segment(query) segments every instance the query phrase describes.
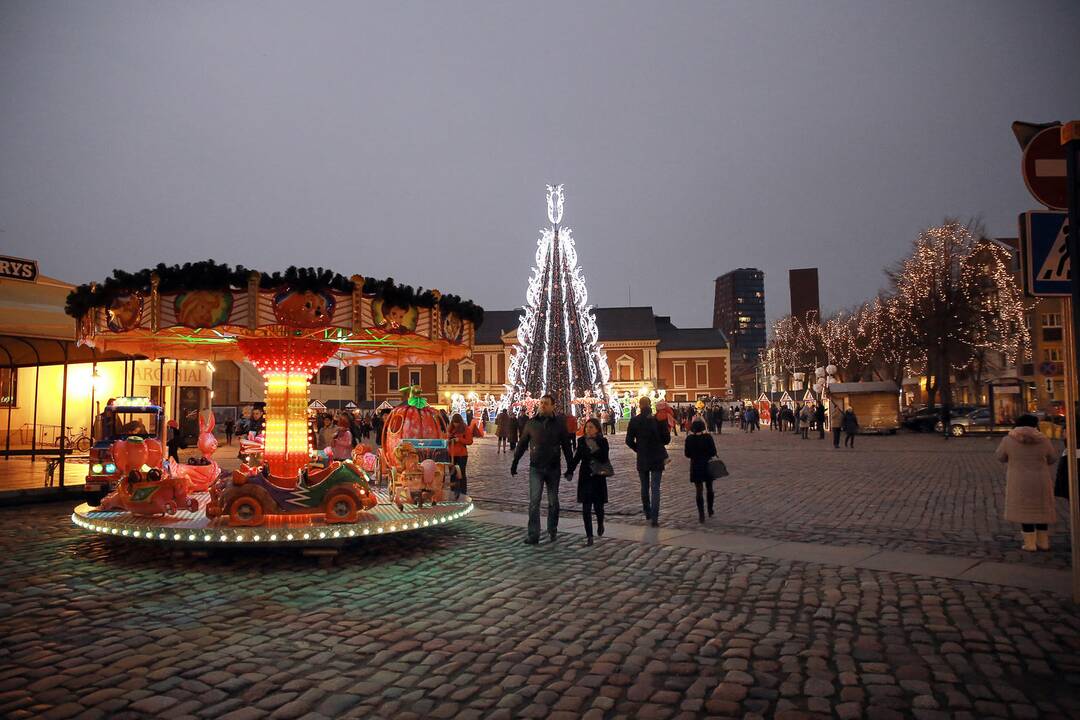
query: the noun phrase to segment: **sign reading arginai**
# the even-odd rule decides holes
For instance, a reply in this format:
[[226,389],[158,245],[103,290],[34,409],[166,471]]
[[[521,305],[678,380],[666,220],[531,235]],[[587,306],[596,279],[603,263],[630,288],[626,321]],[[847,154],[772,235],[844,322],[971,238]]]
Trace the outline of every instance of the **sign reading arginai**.
[[36,281],[38,274],[38,265],[36,261],[6,256],[0,256],[0,279],[11,279],[32,282]]

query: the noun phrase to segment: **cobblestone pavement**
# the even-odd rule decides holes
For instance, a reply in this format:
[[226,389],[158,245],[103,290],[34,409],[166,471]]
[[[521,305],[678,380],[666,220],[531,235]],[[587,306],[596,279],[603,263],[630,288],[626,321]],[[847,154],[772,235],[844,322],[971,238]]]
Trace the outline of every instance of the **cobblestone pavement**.
[[65,505],[0,510],[0,716],[11,718],[111,717],[208,718],[380,717],[666,718],[700,716],[886,718],[1080,717],[1080,611],[1062,596],[992,586],[602,539],[591,548],[572,535],[535,547],[522,545],[520,530],[469,521],[423,533],[375,539],[349,547],[336,567],[323,569],[291,552],[225,550],[204,560],[172,559],[159,550],[81,533],[71,526]]
[[[1019,527],[1004,521],[1004,466],[993,457],[999,438],[974,437],[945,440],[936,436],[903,433],[893,436],[858,436],[854,450],[832,448],[831,438],[802,440],[791,433],[766,431],[746,434],[728,429],[716,438],[719,454],[732,476],[716,483],[716,516],[700,526],[681,436],[668,448],[673,461],[663,475],[661,525],[749,535],[786,541],[816,542],[836,545],[871,544],[888,549],[942,554],[1059,568],[1070,566],[1067,502],[1058,500],[1059,521],[1053,529],[1053,553],[1026,553],[1020,550]],[[488,436],[475,444],[469,459],[469,489],[478,506],[525,511],[527,504],[527,458],[518,477],[509,476],[510,454],[498,455],[495,440]],[[616,476],[610,480],[607,512],[621,521],[645,525],[633,455],[620,434],[610,438]],[[578,511],[575,481],[562,483],[561,502],[563,509]]]

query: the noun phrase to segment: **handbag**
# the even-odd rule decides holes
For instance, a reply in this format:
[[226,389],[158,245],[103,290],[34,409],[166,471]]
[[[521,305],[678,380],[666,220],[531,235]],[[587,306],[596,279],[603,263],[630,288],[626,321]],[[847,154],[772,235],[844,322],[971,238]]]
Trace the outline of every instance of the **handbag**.
[[609,462],[603,462],[595,460],[590,460],[589,467],[590,472],[593,476],[610,477],[614,475],[613,465]]
[[709,460],[707,467],[709,475],[712,479],[720,479],[729,476],[729,473],[723,461],[718,458],[714,458]]

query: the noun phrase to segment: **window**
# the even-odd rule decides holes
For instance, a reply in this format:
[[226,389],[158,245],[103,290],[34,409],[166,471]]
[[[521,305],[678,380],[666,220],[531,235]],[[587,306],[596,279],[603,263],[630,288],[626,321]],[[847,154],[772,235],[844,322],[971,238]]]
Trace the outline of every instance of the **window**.
[[1042,326],[1045,328],[1058,328],[1062,327],[1061,322],[1061,315],[1058,313],[1047,313],[1042,315]]
[[1046,348],[1043,352],[1044,361],[1051,362],[1062,362],[1062,354],[1060,349],[1056,348]]
[[421,369],[411,369],[409,372],[409,384],[413,386],[421,386]]
[[344,386],[350,386],[350,368],[341,368],[339,372],[339,385]]
[[319,371],[318,384],[323,385],[337,385],[338,370],[337,368],[330,366],[325,366]]
[[400,387],[399,377],[399,373],[397,369],[390,369],[388,372],[388,391],[394,393],[398,391]]
[[708,362],[697,361],[695,366],[696,376],[696,387],[703,388],[709,387],[708,366]]
[[685,393],[678,393],[673,395],[672,402],[688,402],[688,395]]
[[634,359],[624,354],[618,358],[616,365],[616,381],[632,381],[634,378]]
[[464,360],[458,363],[458,382],[461,384],[473,384],[475,376],[475,364],[470,360]]
[[686,387],[686,366],[685,362],[673,363],[673,383],[675,388],[682,388]]

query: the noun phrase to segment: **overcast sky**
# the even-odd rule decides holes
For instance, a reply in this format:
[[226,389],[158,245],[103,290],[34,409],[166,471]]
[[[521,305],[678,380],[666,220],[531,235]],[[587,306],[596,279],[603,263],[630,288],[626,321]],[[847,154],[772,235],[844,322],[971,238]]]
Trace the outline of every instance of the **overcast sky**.
[[566,183],[565,223],[572,227],[594,305],[649,304],[685,327],[711,324],[712,280],[733,267],[754,266],[765,270],[769,321],[788,311],[787,269],[819,265],[825,310],[859,303],[885,283],[881,267],[900,258],[919,229],[948,215],[981,215],[992,235],[1015,236],[1016,214],[1034,206],[1022,182],[1011,120],[1080,119],[1080,2],[1074,0],[691,2],[71,2],[0,0],[0,252],[40,260],[42,273],[77,283],[103,279],[111,270],[210,258],[272,271],[295,263],[381,277],[462,294],[493,310],[522,303],[539,229],[546,222],[545,183]]

